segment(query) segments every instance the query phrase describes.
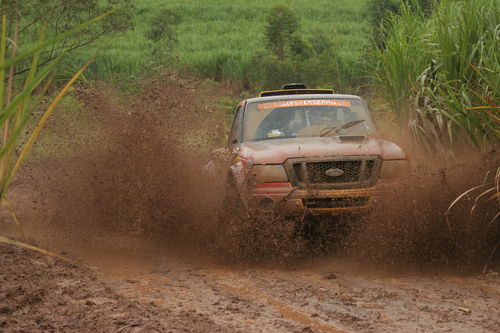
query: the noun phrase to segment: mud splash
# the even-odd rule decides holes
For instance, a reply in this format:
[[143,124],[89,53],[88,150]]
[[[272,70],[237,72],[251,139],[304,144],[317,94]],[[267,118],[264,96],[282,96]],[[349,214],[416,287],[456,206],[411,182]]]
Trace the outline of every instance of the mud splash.
[[22,220],[28,223],[30,234],[39,244],[73,253],[84,253],[98,247],[97,253],[104,253],[106,248],[118,250],[130,248],[160,255],[166,251],[228,263],[248,264],[296,265],[301,261],[336,253],[362,263],[374,263],[391,266],[435,263],[474,266],[484,263],[487,253],[498,239],[500,223],[492,223],[493,228],[485,228],[484,221],[492,219],[493,208],[480,207],[473,219],[469,218],[470,205],[457,206],[447,223],[445,214],[451,202],[460,194],[481,182],[484,172],[472,166],[452,171],[422,165],[402,184],[382,198],[368,218],[346,222],[354,226],[347,237],[333,238],[331,220],[313,221],[312,230],[310,222],[239,211],[226,214],[222,211],[226,172],[223,167],[208,175],[203,167],[212,157],[210,150],[223,145],[225,115],[214,109],[214,98],[225,95],[225,91],[199,87],[201,83],[170,74],[144,83],[144,88],[135,96],[120,97],[108,87],[78,90],[79,99],[85,104],[85,121],[97,125],[89,132],[86,142],[74,144],[70,128],[60,124],[48,130],[59,139],[59,144],[73,147],[70,156],[37,159],[27,166],[16,191],[24,193]]
[[429,267],[433,265],[477,269],[484,266],[493,248],[500,238],[500,225],[495,220],[495,216],[498,212],[498,203],[494,201],[474,201],[481,191],[471,193],[449,210],[451,203],[465,191],[482,183],[488,169],[486,165],[481,169],[476,165],[463,166],[454,170],[441,168],[435,169],[427,165],[423,165],[415,169],[408,179],[404,180],[381,198],[358,231],[352,234],[348,251],[351,256],[357,260],[373,262],[394,267],[400,266]]
[[[118,97],[107,87],[78,90],[78,97],[85,105],[82,121],[94,124],[87,135],[90,139],[83,142],[74,142],[72,134],[64,124],[53,125],[45,135],[56,136],[60,144],[71,147],[71,152],[62,156],[42,157],[31,161],[13,190],[13,196],[19,198],[21,218],[27,224],[28,233],[38,242],[49,246],[62,242],[85,248],[97,243],[115,247],[125,246],[129,238],[141,239],[145,244],[162,246],[175,242],[186,249],[192,249],[198,246],[196,237],[185,238],[193,234],[192,230],[200,227],[197,223],[202,222],[202,230],[209,234],[218,198],[219,182],[215,179],[207,179],[201,169],[209,158],[207,152],[219,143],[224,136],[219,114],[210,106],[214,98],[203,100],[195,97],[194,83],[169,73],[164,77],[145,83],[144,88],[137,96]],[[190,244],[182,244],[182,239]]]

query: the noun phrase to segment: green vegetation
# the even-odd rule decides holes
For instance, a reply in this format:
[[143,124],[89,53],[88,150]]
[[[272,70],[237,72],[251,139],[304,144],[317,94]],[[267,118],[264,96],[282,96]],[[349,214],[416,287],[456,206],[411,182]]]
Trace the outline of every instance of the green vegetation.
[[181,21],[181,15],[170,9],[166,8],[161,10],[152,18],[149,31],[147,33],[148,38],[155,42],[159,42],[164,41],[170,43],[177,41],[177,27]]
[[414,10],[419,10],[426,14],[429,14],[433,11],[434,3],[440,0],[409,0],[405,1],[399,0],[367,0],[367,13],[369,13],[370,20],[372,25],[375,29],[374,34],[376,39],[383,37],[379,35],[380,31],[380,26],[383,26],[386,19],[390,14],[398,14],[402,8],[403,4],[405,4]]
[[285,82],[306,82],[311,86],[334,86],[338,89],[345,91],[359,81],[360,71],[346,72],[344,66],[339,66],[339,59],[336,46],[332,37],[327,35],[321,30],[317,31],[313,38],[306,38],[300,31],[301,20],[295,11],[286,4],[278,4],[271,7],[266,17],[265,32],[265,42],[266,50],[257,52],[253,58],[250,66],[244,76],[251,78],[252,85],[266,89],[272,89],[280,86]]
[[421,11],[416,11],[407,5],[402,7],[400,15],[391,15],[383,32],[386,37],[383,44],[375,51],[373,68],[375,81],[394,111],[400,126],[404,128],[409,125],[420,144],[432,152],[441,152],[444,156],[452,154],[453,149],[465,143],[479,150],[486,150],[497,144],[500,133],[500,120],[498,116],[500,101],[499,91],[500,81],[500,29],[500,9],[497,0],[485,0],[463,1],[441,0],[432,14],[427,16]]
[[[204,77],[219,80],[228,79],[235,83],[245,86],[248,81],[247,75],[253,71],[253,61],[256,55],[266,52],[265,26],[270,7],[280,1],[258,0],[254,1],[232,0],[207,1],[195,0],[172,0],[167,2],[159,0],[134,0],[133,20],[134,28],[113,36],[100,39],[91,49],[87,49],[87,54],[93,53],[95,49],[101,49],[88,75],[110,79],[129,81],[148,71],[172,62],[178,68],[188,67],[194,73]],[[340,66],[348,80],[359,76],[364,50],[369,47],[370,25],[365,13],[365,0],[322,0],[316,1],[292,0],[286,2],[301,20],[300,35],[318,50],[324,50],[326,45],[336,57],[335,66]],[[179,16],[178,24],[174,24],[176,43],[151,40],[152,23],[162,10]],[[72,57],[75,65],[82,63],[87,55],[79,54]],[[339,78],[332,77],[327,84],[338,86]],[[163,54],[158,54],[159,48]]]
[[300,19],[295,11],[294,11],[287,5],[279,3],[270,8],[269,13],[266,18],[265,30],[264,32],[267,46],[272,50],[277,57],[282,61],[285,57],[286,49],[292,49],[294,40],[301,37],[294,35],[300,27]]

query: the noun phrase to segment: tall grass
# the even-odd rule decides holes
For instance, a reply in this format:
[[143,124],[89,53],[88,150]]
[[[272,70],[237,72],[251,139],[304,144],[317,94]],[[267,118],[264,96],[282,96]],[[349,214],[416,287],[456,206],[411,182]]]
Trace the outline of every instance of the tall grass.
[[436,4],[435,12],[427,18],[422,12],[403,5],[400,15],[392,15],[387,21],[383,32],[386,36],[385,45],[376,49],[374,53],[373,76],[375,82],[391,105],[398,121],[404,127],[409,126],[418,142],[428,150],[451,154],[453,149],[464,144],[470,145],[480,151],[484,151],[498,144],[500,129],[499,105],[500,61],[500,15],[498,2],[494,0],[453,1],[443,0]]
[[[491,235],[496,233],[500,230],[499,226],[500,210],[498,209],[500,206],[500,166],[495,169],[488,172],[487,173],[482,184],[469,189],[456,198],[449,207],[446,213],[446,217],[448,228],[450,235],[458,248],[464,250],[463,239],[459,242],[453,230],[450,220],[454,208],[459,202],[471,206],[469,216],[468,225],[474,225],[473,220],[476,216],[487,211],[491,211],[493,218],[489,219],[480,219],[482,223],[481,228]],[[494,255],[500,246],[500,239],[493,239],[492,248],[483,269],[483,274],[486,273],[488,266]],[[476,233],[471,233],[469,228],[466,232],[474,237]]]
[[[3,14],[0,37],[0,126],[1,130],[0,165],[0,204],[6,203],[6,196],[11,183],[48,119],[58,104],[74,82],[79,78],[90,63],[86,64],[76,72],[55,97],[42,114],[35,127],[31,130],[25,143],[21,143],[20,137],[30,130],[27,125],[29,120],[33,117],[33,111],[40,107],[42,99],[47,91],[53,80],[56,69],[67,52],[62,52],[59,56],[42,67],[39,63],[41,52],[54,42],[75,34],[110,14],[106,13],[75,28],[60,34],[50,39],[45,39],[44,29],[42,27],[37,43],[17,55],[17,34],[11,37],[7,35],[8,17]],[[30,70],[22,77],[14,78],[16,65],[27,59],[31,59]],[[12,52],[7,52],[7,43],[12,42]],[[16,223],[20,228],[20,224],[12,213]],[[13,26],[17,27],[17,22],[14,18]],[[5,242],[5,238],[1,238],[0,242]],[[19,82],[14,84],[15,79]],[[15,151],[19,149],[19,154]]]

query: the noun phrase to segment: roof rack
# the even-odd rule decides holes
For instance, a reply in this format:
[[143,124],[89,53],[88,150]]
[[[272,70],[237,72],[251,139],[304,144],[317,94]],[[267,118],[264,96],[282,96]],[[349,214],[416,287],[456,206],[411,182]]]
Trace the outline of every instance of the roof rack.
[[274,96],[286,95],[307,94],[334,94],[334,89],[307,89],[306,84],[302,83],[289,83],[281,86],[281,89],[279,90],[262,91],[259,95],[259,97]]
[[285,84],[281,86],[281,90],[298,89],[307,89],[307,88],[306,84],[300,83],[288,83],[290,84]]
[[259,94],[259,97],[275,96],[286,95],[309,94],[334,94],[334,90],[332,89],[284,89],[282,90],[278,90],[264,91]]

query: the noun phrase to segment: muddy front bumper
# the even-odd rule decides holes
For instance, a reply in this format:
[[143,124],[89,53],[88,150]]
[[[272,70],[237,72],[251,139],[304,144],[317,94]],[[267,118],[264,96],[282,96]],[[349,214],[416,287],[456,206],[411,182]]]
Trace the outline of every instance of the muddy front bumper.
[[256,187],[252,194],[254,203],[258,208],[267,210],[274,209],[279,210],[288,215],[313,215],[322,216],[346,214],[359,213],[365,212],[371,208],[373,204],[388,188],[391,184],[380,182],[371,187],[356,189],[306,189],[297,187],[293,187],[290,183],[268,183]]

